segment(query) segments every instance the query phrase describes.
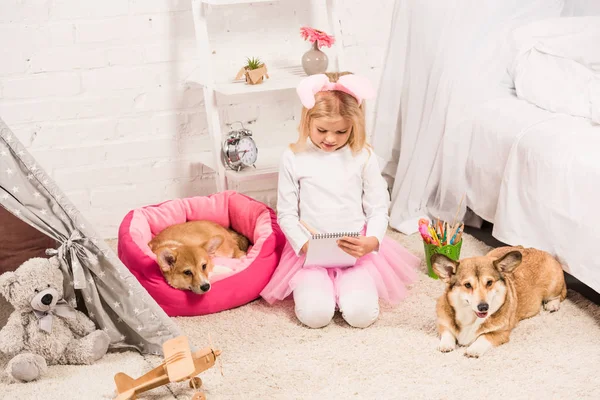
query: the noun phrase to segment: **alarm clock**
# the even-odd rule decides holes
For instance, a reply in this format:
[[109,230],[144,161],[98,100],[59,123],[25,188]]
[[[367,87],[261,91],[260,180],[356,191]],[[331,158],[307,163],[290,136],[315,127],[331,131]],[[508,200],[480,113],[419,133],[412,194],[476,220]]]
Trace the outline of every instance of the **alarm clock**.
[[258,155],[258,149],[256,144],[252,137],[252,131],[245,129],[242,124],[242,129],[230,131],[222,146],[222,153],[224,164],[229,168],[233,170],[240,171],[244,168],[252,166],[256,163]]

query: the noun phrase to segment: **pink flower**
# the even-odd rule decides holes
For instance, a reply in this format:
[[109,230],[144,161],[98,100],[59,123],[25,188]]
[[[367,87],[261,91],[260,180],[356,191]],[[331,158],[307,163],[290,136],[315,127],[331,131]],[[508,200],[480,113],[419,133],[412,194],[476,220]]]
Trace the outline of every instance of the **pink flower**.
[[300,28],[300,33],[303,39],[308,41],[313,44],[316,40],[318,47],[331,47],[335,42],[335,38],[329,35],[322,31],[309,27],[304,26]]

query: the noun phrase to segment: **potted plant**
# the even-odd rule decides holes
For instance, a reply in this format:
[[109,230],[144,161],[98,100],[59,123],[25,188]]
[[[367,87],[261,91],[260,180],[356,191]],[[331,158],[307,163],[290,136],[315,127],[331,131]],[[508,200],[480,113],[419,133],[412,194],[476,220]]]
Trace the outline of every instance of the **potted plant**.
[[309,75],[317,74],[326,72],[328,65],[328,58],[326,54],[319,49],[323,46],[330,47],[335,43],[335,38],[322,31],[307,26],[300,28],[300,33],[303,39],[311,43],[313,47],[305,53],[302,58],[302,66],[306,74]]
[[236,80],[241,79],[244,75],[246,83],[252,85],[259,84],[263,82],[264,77],[269,78],[266,66],[260,59],[256,57],[251,57],[253,58],[248,58],[245,66],[241,68],[236,77]]

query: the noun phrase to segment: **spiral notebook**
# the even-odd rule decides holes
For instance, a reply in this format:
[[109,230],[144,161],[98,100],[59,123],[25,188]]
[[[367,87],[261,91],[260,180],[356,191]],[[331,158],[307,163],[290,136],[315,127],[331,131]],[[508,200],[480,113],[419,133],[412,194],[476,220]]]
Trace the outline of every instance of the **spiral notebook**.
[[345,236],[354,237],[360,237],[360,232],[340,232],[336,233],[329,233],[312,235],[310,239],[304,267],[318,266],[327,268],[342,267],[347,267],[354,266],[357,260],[356,258],[347,253],[339,247],[336,242],[340,238]]

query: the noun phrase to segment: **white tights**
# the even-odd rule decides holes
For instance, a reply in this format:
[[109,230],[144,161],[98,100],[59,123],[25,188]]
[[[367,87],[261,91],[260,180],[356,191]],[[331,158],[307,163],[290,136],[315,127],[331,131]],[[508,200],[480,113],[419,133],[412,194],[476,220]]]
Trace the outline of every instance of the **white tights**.
[[[319,269],[301,270],[301,275],[297,281],[293,294],[296,315],[301,322],[311,328],[320,328],[329,324],[334,315],[336,307],[336,298],[334,284],[327,274],[327,270]],[[376,287],[368,273],[361,269],[347,271],[337,278],[338,294],[338,305],[343,317],[349,325],[359,328],[366,328],[376,321],[379,315],[379,299]]]

